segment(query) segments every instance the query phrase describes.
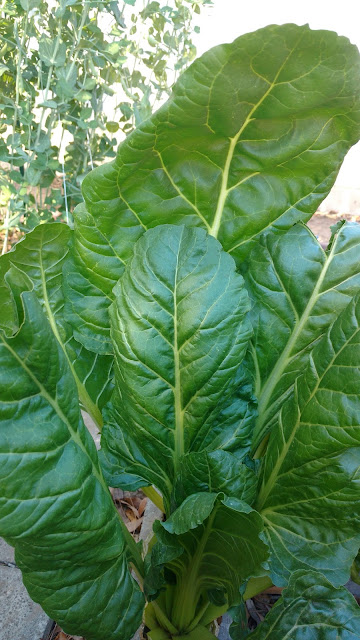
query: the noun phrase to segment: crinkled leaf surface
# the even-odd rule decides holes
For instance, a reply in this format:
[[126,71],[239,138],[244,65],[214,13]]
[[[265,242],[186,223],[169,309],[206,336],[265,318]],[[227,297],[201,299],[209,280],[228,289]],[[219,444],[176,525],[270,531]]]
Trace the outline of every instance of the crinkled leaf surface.
[[348,581],[351,563],[359,548],[360,488],[360,327],[360,298],[358,294],[345,309],[313,351],[306,372],[297,379],[292,396],[287,400],[271,433],[263,468],[262,481],[256,506],[265,520],[265,533],[272,552],[270,562],[274,584],[284,585],[292,572],[299,568],[319,570],[337,587]]
[[[111,356],[100,356],[89,351],[74,339],[71,326],[64,320],[63,269],[68,260],[68,246],[71,236],[71,231],[65,224],[49,223],[38,226],[16,245],[13,251],[0,258],[0,278],[2,282],[2,316],[0,322],[2,327],[7,330],[8,335],[18,329],[19,323],[14,295],[15,289],[18,293],[29,288],[33,289],[45,312],[55,336],[64,350],[70,367],[76,380],[81,400],[85,408],[98,424],[102,424],[100,409],[109,398],[112,388],[112,368],[113,360]],[[19,285],[19,278],[23,278],[23,283]]]
[[212,589],[225,590],[230,604],[240,600],[239,588],[247,578],[264,574],[264,565],[269,551],[261,538],[262,524],[261,517],[244,502],[235,498],[227,498],[221,493],[198,493],[190,495],[167,520],[157,526],[157,536],[159,541],[154,547],[152,553],[153,566],[149,566],[149,575],[151,579],[151,571],[163,560],[176,575],[178,585],[188,586],[198,596]]
[[352,565],[351,570],[351,579],[358,584],[360,584],[360,553],[358,553]]
[[254,330],[251,367],[255,378],[255,393],[259,402],[254,437],[254,450],[270,427],[283,403],[293,388],[296,379],[308,362],[310,350],[352,298],[360,289],[360,224],[348,222],[343,225],[335,236],[330,249],[326,253],[308,228],[300,224],[285,233],[275,232],[264,235],[251,255],[246,276],[246,285],[252,299],[251,322]]
[[120,521],[101,473],[94,444],[82,421],[76,385],[65,356],[33,291],[22,294],[25,316],[17,335],[9,338],[1,331],[0,340],[1,371],[0,377],[0,533],[15,549],[16,562],[23,572],[24,583],[32,599],[40,603],[46,612],[70,633],[85,635],[88,640],[119,640],[131,638],[141,622],[143,596],[128,570],[128,561],[138,559],[135,544]]
[[[168,501],[181,458],[187,451],[200,450],[210,445],[213,423],[222,407],[237,389],[237,373],[248,344],[250,328],[245,316],[249,308],[249,302],[243,279],[236,271],[233,259],[223,251],[219,242],[201,229],[170,225],[163,225],[149,231],[136,243],[133,257],[115,289],[115,301],[111,309],[112,336],[115,350],[117,392],[113,399],[112,419],[104,427],[102,438],[103,459],[105,469],[107,452],[116,457],[122,470],[142,477],[146,484],[156,484]],[[229,436],[224,430],[224,443]]]
[[249,640],[355,640],[360,639],[360,609],[353,597],[345,588],[335,588],[319,573],[314,572],[296,571],[291,578],[288,587],[284,590],[281,598],[268,614],[265,619],[249,637]]
[[254,501],[256,494],[256,479],[254,471],[245,465],[240,463],[238,458],[229,452],[221,450],[208,451],[185,454],[181,459],[178,473],[176,477],[173,497],[176,505],[180,505],[184,499],[194,493],[203,492],[217,493],[222,492],[227,496],[234,497],[251,505]]
[[[272,25],[210,50],[191,65],[176,83],[170,100],[120,145],[116,160],[94,170],[83,182],[84,205],[75,214],[75,263],[68,277],[70,321],[79,333],[78,339],[91,349],[111,349],[107,311],[111,289],[121,274],[136,240],[150,227],[166,223],[200,226],[219,239],[226,251],[241,261],[264,230],[275,226],[288,229],[297,220],[307,221],[330,190],[345,153],[359,138],[360,109],[359,98],[360,63],[358,50],[345,38],[329,31],[311,31],[307,25]],[[84,294],[91,297],[92,304],[88,309],[83,303]],[[101,341],[94,345],[95,332],[101,335]]]

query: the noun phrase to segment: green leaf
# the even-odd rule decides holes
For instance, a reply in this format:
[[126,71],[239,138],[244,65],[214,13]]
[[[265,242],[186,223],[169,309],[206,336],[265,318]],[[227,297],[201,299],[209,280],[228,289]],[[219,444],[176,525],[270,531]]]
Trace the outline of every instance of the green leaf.
[[40,6],[41,2],[41,0],[20,0],[21,7],[25,10],[23,11],[31,11],[32,9],[37,8]]
[[32,186],[36,186],[40,183],[42,171],[40,171],[36,169],[30,164],[27,168],[25,172],[25,180]]
[[56,94],[64,100],[68,99],[73,97],[76,92],[75,86],[77,78],[77,67],[70,64],[68,64],[63,67],[56,69],[56,75],[58,79],[56,86]]
[[312,352],[309,364],[302,376],[298,377],[292,394],[284,405],[272,430],[263,466],[261,483],[256,507],[264,518],[266,536],[272,552],[270,566],[274,583],[280,586],[284,585],[292,572],[301,568],[318,570],[337,587],[344,584],[349,578],[351,564],[360,544],[360,504],[359,499],[360,477],[359,459],[360,453],[360,394],[360,295],[350,302]]
[[288,587],[284,590],[281,598],[267,615],[265,619],[248,638],[252,640],[278,640],[288,638],[292,640],[342,640],[355,640],[360,638],[360,610],[352,595],[344,588],[335,589],[321,574],[314,572],[296,571],[291,578]]
[[77,92],[74,97],[81,103],[84,103],[90,101],[92,97],[92,94],[87,91],[83,90],[81,90]]
[[[51,145],[51,141],[48,135],[43,131],[41,131],[40,134],[39,139],[34,146],[35,151],[39,154],[41,154],[49,149]],[[40,156],[41,157],[36,159],[41,161],[41,167],[35,167],[37,168],[41,168],[46,169],[46,160]],[[31,164],[29,168],[30,170],[31,166]]]
[[58,108],[58,104],[53,100],[48,100],[39,104],[39,107],[43,107],[52,109],[56,109]]
[[141,562],[134,542],[119,518],[101,473],[94,444],[82,421],[76,386],[63,351],[57,341],[34,292],[23,292],[22,297],[24,320],[17,334],[9,339],[0,331],[0,354],[2,366],[0,372],[0,533],[15,549],[16,562],[22,571],[24,583],[32,599],[40,603],[48,615],[58,621],[69,634],[80,633],[90,640],[131,638],[141,622],[143,597],[138,586],[129,573],[128,562],[133,561],[140,568]]
[[212,601],[225,595],[230,605],[240,601],[240,586],[251,576],[263,575],[268,552],[266,545],[261,541],[262,522],[260,516],[245,503],[234,498],[224,498],[224,494],[206,493],[199,493],[189,496],[175,512],[163,523],[159,523],[156,527],[157,542],[151,551],[151,558],[145,583],[145,588],[151,579],[153,570],[158,571],[162,560],[167,571],[171,571],[176,577],[176,591],[170,618],[175,626],[181,630],[187,623],[176,620],[179,615],[189,616],[188,625],[192,622],[191,615],[182,599],[184,595],[183,588],[190,598],[189,609],[196,609],[196,601],[206,593]]
[[9,71],[9,67],[6,65],[2,63],[0,63],[0,78],[5,72]]
[[245,279],[252,301],[251,321],[254,331],[251,367],[255,378],[255,393],[258,399],[258,412],[254,435],[254,451],[259,444],[265,433],[269,431],[286,397],[291,393],[296,379],[309,362],[309,351],[327,330],[329,326],[360,288],[360,224],[347,222],[341,226],[333,240],[329,250],[325,253],[319,243],[308,228],[303,225],[297,225],[287,232],[271,233],[263,237],[251,255]]
[[116,122],[112,121],[108,121],[106,124],[106,127],[109,132],[113,133],[117,132],[119,128],[119,124]]
[[66,56],[66,43],[60,42],[55,38],[50,38],[42,35],[40,39],[39,46],[39,56],[42,61],[49,67],[51,66],[60,67],[65,64]]
[[[308,26],[273,25],[208,51],[184,72],[175,86],[171,98],[158,112],[148,119],[119,146],[116,160],[97,168],[86,177],[81,185],[88,215],[75,212],[76,244],[82,257],[75,272],[81,272],[81,280],[70,281],[74,298],[81,298],[85,292],[102,299],[101,305],[106,306],[107,286],[102,290],[100,281],[105,267],[109,262],[109,277],[114,285],[131,253],[135,241],[150,227],[166,223],[200,226],[219,239],[225,249],[240,263],[248,254],[262,232],[269,228],[288,228],[298,220],[307,221],[330,190],[346,152],[360,136],[359,73],[359,52],[347,39],[332,32],[310,30]],[[91,328],[84,326],[81,330],[85,346]],[[93,253],[93,238],[98,237],[97,251]]]
[[144,478],[145,484],[156,484],[168,502],[174,479],[180,466],[183,454],[190,450],[201,450],[212,432],[214,419],[237,388],[237,373],[248,343],[250,328],[245,318],[249,305],[243,279],[236,271],[233,259],[221,249],[221,245],[202,229],[165,225],[149,230],[135,245],[134,254],[114,291],[115,301],[111,308],[112,338],[115,350],[117,394],[113,398],[114,418],[103,430],[102,447],[106,456],[108,452],[117,458],[120,469]]
[[[0,321],[0,325],[12,333],[18,329],[20,323],[15,313],[11,292],[14,288],[14,268],[30,281],[30,287],[23,286],[22,291],[32,287],[47,316],[54,334],[64,352],[77,384],[82,404],[101,427],[102,421],[100,410],[108,399],[112,388],[112,358],[108,356],[100,356],[88,351],[73,338],[71,328],[65,320],[63,315],[64,299],[62,289],[62,270],[68,259],[68,246],[71,236],[71,231],[67,226],[59,223],[48,223],[37,227],[15,246],[14,250],[0,258],[0,281],[8,272],[7,283],[8,287],[3,288],[2,301],[5,311]],[[13,270],[13,278],[9,271],[11,266]]]
[[[187,497],[186,499],[163,525],[163,526],[169,533],[179,535],[183,534],[197,527],[205,521],[209,517],[213,510],[218,496],[216,493],[196,493]],[[248,509],[251,510],[249,506],[247,505]]]
[[[108,310],[113,297],[112,291],[114,286],[123,272],[125,263],[119,259],[113,247],[108,245],[104,248],[103,232],[93,226],[91,217],[86,210],[85,206],[81,204],[76,207],[76,214],[77,220],[83,220],[74,231],[74,240],[72,254],[72,260],[66,268],[66,274],[64,285],[66,296],[66,317],[73,327],[74,335],[86,348],[98,353],[109,354],[113,352],[113,347],[110,335],[110,324]],[[87,277],[87,268],[89,252],[96,258],[97,266],[91,285]],[[119,222],[117,218],[112,215],[108,219],[108,226],[115,230]],[[84,291],[82,295],[77,294]]]
[[205,451],[190,453],[182,457],[178,474],[175,481],[174,496],[175,503],[180,505],[186,497],[198,492],[222,492],[227,496],[231,496],[246,502],[251,505],[255,501],[257,480],[254,472],[244,464],[239,463],[239,459],[227,451],[216,450],[211,452]]
[[352,565],[351,570],[351,574],[350,576],[352,580],[358,584],[360,584],[360,553],[358,553]]

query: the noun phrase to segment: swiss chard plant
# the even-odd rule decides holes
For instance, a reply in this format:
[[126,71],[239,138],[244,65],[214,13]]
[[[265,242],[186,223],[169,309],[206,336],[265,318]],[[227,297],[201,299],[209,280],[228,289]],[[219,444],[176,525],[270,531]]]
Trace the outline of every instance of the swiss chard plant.
[[[358,50],[333,32],[311,30],[306,26],[271,26],[209,51],[194,63],[177,82],[170,100],[121,144],[115,160],[94,170],[83,182],[84,203],[76,209],[74,231],[61,223],[39,225],[1,259],[0,533],[14,548],[28,593],[69,633],[83,634],[88,640],[130,640],[144,618],[150,640],[177,638],[204,640],[213,637],[212,621],[230,608],[233,638],[245,638],[244,601],[272,584],[285,588],[279,602],[252,635],[255,640],[360,639],[360,609],[345,588],[360,541],[360,224],[346,222],[334,228],[328,249],[324,250],[306,224],[331,188],[347,150],[360,138],[360,62]],[[145,555],[119,518],[107,486],[133,490],[140,488],[164,509]],[[79,408],[86,409],[102,432],[99,454],[84,424]]]

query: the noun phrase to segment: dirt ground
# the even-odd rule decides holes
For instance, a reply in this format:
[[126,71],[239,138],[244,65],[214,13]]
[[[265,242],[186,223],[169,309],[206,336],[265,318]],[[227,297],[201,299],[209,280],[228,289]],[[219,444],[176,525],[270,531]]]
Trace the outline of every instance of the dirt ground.
[[360,215],[344,214],[332,213],[326,214],[317,212],[307,224],[318,239],[323,248],[327,246],[331,235],[331,231],[330,227],[335,224],[340,220],[344,220],[356,222],[360,222]]

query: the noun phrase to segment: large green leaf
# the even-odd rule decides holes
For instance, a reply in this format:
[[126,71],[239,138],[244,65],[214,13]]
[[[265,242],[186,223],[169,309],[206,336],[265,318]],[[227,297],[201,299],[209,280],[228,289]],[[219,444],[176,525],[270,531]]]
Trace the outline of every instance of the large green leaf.
[[345,588],[335,589],[321,574],[314,572],[296,571],[291,578],[289,585],[284,591],[281,598],[268,614],[265,619],[249,637],[249,640],[355,640],[360,639],[360,609],[353,597]]
[[[226,251],[241,261],[264,230],[273,227],[288,228],[298,220],[307,221],[331,188],[345,153],[359,138],[360,109],[359,100],[359,52],[347,39],[329,31],[311,31],[309,27],[288,24],[270,26],[208,51],[181,76],[169,101],[120,145],[116,160],[93,170],[83,181],[84,206],[75,212],[75,263],[69,275],[70,319],[84,344],[93,349],[111,349],[107,311],[111,291],[131,254],[134,243],[148,228],[167,223],[200,226],[219,239]],[[91,310],[82,304],[84,295],[91,296]],[[94,345],[94,335],[101,332],[101,341]],[[76,316],[80,304],[81,322]]]
[[[0,325],[10,334],[18,328],[19,324],[13,292],[32,288],[45,311],[54,334],[63,349],[77,384],[81,401],[84,407],[101,427],[102,421],[100,409],[109,398],[112,387],[112,366],[113,360],[111,356],[101,356],[88,351],[74,339],[71,327],[64,319],[63,275],[62,270],[68,259],[68,246],[71,236],[71,231],[65,224],[49,223],[38,226],[16,245],[13,251],[0,258],[0,279],[2,283],[1,295],[2,299],[2,314]],[[20,277],[24,282],[19,284]]]
[[20,330],[10,338],[0,331],[0,398],[0,533],[15,549],[16,562],[23,572],[24,583],[32,599],[40,603],[49,616],[57,620],[67,632],[85,635],[88,640],[118,640],[131,638],[141,621],[143,598],[138,586],[129,573],[128,564],[131,560],[140,568],[141,562],[134,542],[119,518],[101,473],[94,444],[82,421],[76,385],[66,358],[34,293],[26,292],[22,294],[24,317]]
[[360,295],[351,301],[313,351],[306,372],[297,379],[292,396],[286,402],[271,433],[264,464],[257,506],[265,521],[265,532],[272,551],[270,565],[275,584],[284,585],[292,572],[299,568],[319,570],[337,587],[348,581],[351,563],[360,545],[360,393]]
[[359,552],[354,560],[354,561],[351,568],[351,579],[358,584],[360,584],[360,552]]
[[[174,625],[181,631],[192,623],[192,614],[196,614],[197,603],[222,598],[222,604],[226,601],[231,605],[240,601],[240,586],[249,578],[263,575],[268,552],[267,545],[261,540],[262,522],[261,517],[244,502],[238,499],[225,497],[223,493],[194,493],[188,497],[172,515],[163,523],[157,523],[156,530],[158,541],[152,549],[148,572],[145,582],[145,589],[154,588],[153,571],[161,587],[170,571],[176,576],[176,585],[173,596],[172,606],[167,612]],[[166,571],[162,583],[158,570],[164,563]]]
[[173,497],[176,505],[180,505],[186,497],[198,492],[222,492],[229,497],[233,497],[246,502],[250,505],[254,502],[256,495],[256,477],[254,471],[244,464],[239,463],[239,459],[229,452],[220,450],[210,451],[204,451],[189,453],[182,457],[175,483]]
[[258,414],[254,436],[254,450],[273,423],[283,403],[292,390],[296,379],[308,362],[311,349],[350,300],[360,289],[360,224],[348,222],[344,224],[335,236],[329,250],[324,252],[319,243],[308,228],[300,224],[285,232],[275,232],[265,235],[251,254],[246,275],[246,285],[252,299],[251,321],[254,331],[251,365],[255,380],[255,394],[258,399]]
[[[200,229],[165,224],[149,231],[135,245],[134,254],[114,291],[115,301],[111,308],[112,335],[115,351],[117,389],[102,437],[104,468],[108,457],[112,467],[111,456],[115,456],[119,470],[143,478],[143,484],[155,484],[169,501],[174,478],[181,464],[181,457],[187,452],[212,447],[211,433],[219,437],[219,425],[212,431],[219,412],[237,390],[237,374],[248,343],[250,328],[245,316],[250,306],[242,275],[236,273],[234,260],[223,251],[219,242]],[[222,442],[226,445],[229,438],[228,430],[224,429]],[[117,481],[115,477],[108,480],[113,487]]]

